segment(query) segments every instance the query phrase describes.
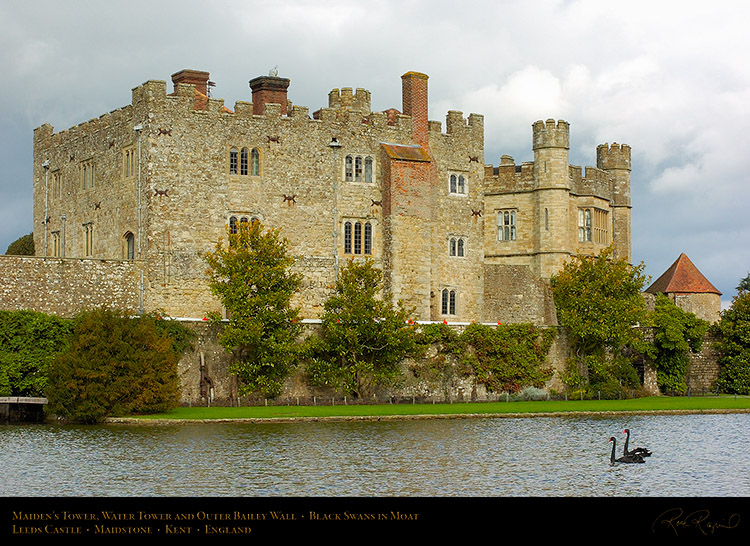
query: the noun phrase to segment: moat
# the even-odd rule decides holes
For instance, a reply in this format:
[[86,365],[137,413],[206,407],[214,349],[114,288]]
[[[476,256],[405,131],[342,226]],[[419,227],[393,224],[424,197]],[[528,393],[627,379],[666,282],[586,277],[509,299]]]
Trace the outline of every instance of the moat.
[[[90,426],[14,425],[0,426],[0,466],[4,471],[0,496],[113,497],[296,497],[384,496],[485,497],[537,496],[546,497],[626,497],[631,496],[750,497],[750,459],[745,455],[750,435],[750,414],[686,415],[450,419],[407,421],[261,424],[241,423],[167,425],[163,426],[111,425]],[[616,437],[619,457],[626,427],[632,430],[631,446],[643,445],[654,452],[645,464],[610,466],[610,436]]]

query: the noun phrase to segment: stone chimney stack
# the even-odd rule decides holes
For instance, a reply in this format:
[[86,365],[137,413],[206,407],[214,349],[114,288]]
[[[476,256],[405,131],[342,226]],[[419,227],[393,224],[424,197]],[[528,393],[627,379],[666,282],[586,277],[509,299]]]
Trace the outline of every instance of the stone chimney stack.
[[427,147],[428,143],[428,132],[429,128],[428,115],[428,86],[427,84],[428,76],[424,74],[416,72],[408,72],[402,76],[402,94],[403,114],[411,116],[412,126],[412,136],[415,143]]
[[287,93],[287,89],[290,83],[289,79],[272,76],[261,76],[250,80],[249,84],[252,91],[253,114],[262,115],[267,103],[281,104],[281,115],[287,115],[288,106]]
[[208,95],[207,89],[209,78],[209,72],[188,69],[184,69],[172,75],[172,79],[176,92],[177,88],[177,85],[181,83],[189,84],[193,84],[196,86],[196,90],[205,95]]

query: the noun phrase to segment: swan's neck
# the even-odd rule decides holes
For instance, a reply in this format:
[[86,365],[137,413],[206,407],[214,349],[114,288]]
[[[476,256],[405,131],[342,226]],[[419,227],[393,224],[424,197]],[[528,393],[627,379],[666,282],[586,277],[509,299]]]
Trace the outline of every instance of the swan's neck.
[[612,441],[611,461],[613,464],[615,461],[615,456],[616,442],[617,441],[613,440]]
[[629,439],[630,434],[629,429],[627,433],[626,432],[626,437],[624,445],[624,453],[626,454],[628,453],[628,449]]

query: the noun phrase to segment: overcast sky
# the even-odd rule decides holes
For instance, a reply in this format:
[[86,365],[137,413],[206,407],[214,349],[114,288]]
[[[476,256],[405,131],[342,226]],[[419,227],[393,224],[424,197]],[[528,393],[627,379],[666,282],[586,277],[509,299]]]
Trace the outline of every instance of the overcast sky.
[[597,144],[622,142],[632,146],[633,259],[644,263],[653,283],[684,251],[729,302],[740,279],[750,272],[748,133],[750,117],[750,2],[722,0],[487,0],[249,0],[243,1],[147,0],[0,0],[0,218],[0,253],[16,238],[32,231],[32,130],[47,121],[57,132],[131,103],[131,89],[148,80],[166,80],[171,90],[171,74],[185,68],[208,71],[216,85],[211,94],[231,109],[238,100],[250,101],[248,81],[277,67],[280,76],[290,78],[289,100],[313,111],[327,105],[327,92],[336,87],[362,87],[371,91],[373,111],[401,107],[401,75],[410,69],[429,74],[429,119],[444,122],[448,109],[485,115],[485,163],[497,165],[504,153],[519,162],[532,160],[531,124],[538,119],[566,119],[571,125],[571,164],[595,165]]

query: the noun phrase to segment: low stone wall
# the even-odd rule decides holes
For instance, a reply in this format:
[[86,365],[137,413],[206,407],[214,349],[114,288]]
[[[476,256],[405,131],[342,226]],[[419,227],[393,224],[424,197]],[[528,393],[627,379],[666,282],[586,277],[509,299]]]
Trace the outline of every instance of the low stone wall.
[[127,310],[137,310],[140,302],[139,284],[140,280],[140,262],[110,260],[0,255],[0,310],[32,310],[65,317],[73,316],[81,310],[105,306]]
[[[262,397],[239,397],[237,378],[229,371],[234,357],[226,352],[217,340],[222,328],[222,324],[196,320],[182,322],[195,333],[193,349],[185,353],[177,366],[182,395],[181,404],[188,406],[226,406],[253,405],[267,403]],[[444,402],[494,400],[501,395],[487,392],[486,388],[471,376],[461,373],[456,362],[451,370],[441,375],[423,373],[426,368],[425,363],[408,359],[401,364],[405,382],[399,388],[377,393],[373,399],[364,402],[386,402],[394,400],[414,400]],[[304,370],[300,368],[286,381],[279,399],[291,404],[334,403],[355,403],[351,398],[347,398],[331,389],[311,386],[306,379]],[[558,333],[549,352],[547,361],[556,371],[546,387],[560,391],[564,388],[560,378],[570,355],[568,341],[564,334]],[[320,322],[315,320],[303,321],[302,338],[316,333],[320,328]],[[452,326],[460,331],[466,326],[457,324]]]

